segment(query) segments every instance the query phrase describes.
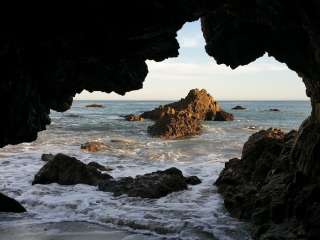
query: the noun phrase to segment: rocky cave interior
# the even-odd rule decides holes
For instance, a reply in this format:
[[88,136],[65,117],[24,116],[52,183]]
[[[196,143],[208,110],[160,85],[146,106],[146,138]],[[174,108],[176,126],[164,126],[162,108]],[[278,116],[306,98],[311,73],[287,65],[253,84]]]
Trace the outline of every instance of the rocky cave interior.
[[[1,116],[0,147],[12,144],[35,141],[38,132],[44,130],[50,122],[49,114],[51,109],[64,112],[70,108],[74,95],[84,90],[92,91],[115,92],[122,95],[129,91],[140,89],[148,73],[146,60],[162,61],[170,57],[178,56],[179,45],[176,39],[177,32],[184,23],[200,19],[206,44],[206,52],[220,64],[225,64],[233,69],[250,63],[266,53],[280,62],[284,63],[301,77],[306,86],[306,94],[311,99],[312,111],[311,116],[302,124],[285,158],[291,163],[279,175],[286,176],[285,188],[285,213],[280,222],[272,218],[272,214],[265,218],[270,222],[267,227],[252,220],[252,215],[244,217],[260,226],[255,233],[257,238],[269,239],[265,233],[279,230],[292,234],[298,239],[317,239],[320,235],[320,185],[319,181],[320,163],[320,16],[320,3],[316,0],[305,1],[299,0],[291,1],[261,0],[257,1],[219,0],[212,1],[206,0],[143,0],[138,2],[120,1],[113,3],[103,2],[68,4],[47,7],[43,5],[41,12],[29,5],[14,12],[10,10],[0,18],[11,22],[4,27],[0,42],[0,61],[2,66],[0,72],[0,97],[4,114]],[[272,197],[276,191],[271,190],[267,193]]]

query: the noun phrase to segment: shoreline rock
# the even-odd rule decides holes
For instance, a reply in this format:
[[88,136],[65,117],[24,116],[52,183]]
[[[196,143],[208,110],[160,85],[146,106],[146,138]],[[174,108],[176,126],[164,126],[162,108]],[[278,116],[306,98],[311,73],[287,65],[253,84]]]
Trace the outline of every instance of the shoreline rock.
[[98,170],[103,171],[111,171],[114,170],[110,167],[107,167],[96,162],[91,162],[87,164],[87,166],[95,168]]
[[1,193],[0,194],[0,212],[17,213],[21,213],[26,212],[26,210],[19,202],[14,199],[7,196]]
[[32,185],[39,184],[46,184],[57,183],[61,185],[69,185],[84,184],[96,186],[102,181],[112,178],[109,174],[102,173],[95,167],[89,166],[80,161],[75,158],[60,153],[56,155],[55,154],[54,158],[47,162],[38,172],[35,176]]
[[129,177],[120,178],[119,180],[112,179],[107,181],[101,182],[98,187],[100,191],[112,192],[114,196],[118,196],[126,194],[130,197],[135,197],[148,198],[155,199],[163,197],[173,192],[181,191],[187,189],[188,184],[195,185],[201,183],[201,180],[195,176],[188,177],[184,177],[182,173],[179,169],[175,168],[170,168],[163,171],[159,171],[136,176],[135,178]]
[[224,168],[215,184],[218,188],[218,192],[222,194],[225,206],[232,216],[238,218],[251,222],[254,239],[264,240],[267,239],[286,239],[290,240],[307,239],[317,239],[320,234],[320,183],[315,176],[307,175],[300,171],[296,164],[298,160],[294,154],[301,133],[296,131],[285,133],[278,129],[270,129],[257,132],[251,136],[244,146],[241,159],[232,159],[226,163]]

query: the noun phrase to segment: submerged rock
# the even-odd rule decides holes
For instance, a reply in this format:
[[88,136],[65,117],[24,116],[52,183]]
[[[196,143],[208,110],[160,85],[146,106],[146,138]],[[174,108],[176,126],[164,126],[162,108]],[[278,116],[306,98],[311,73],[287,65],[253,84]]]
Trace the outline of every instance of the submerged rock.
[[110,167],[107,167],[100,164],[96,162],[91,162],[86,165],[88,166],[93,167],[101,171],[111,171],[114,170]]
[[14,199],[7,196],[1,193],[0,194],[0,212],[6,212],[19,213],[26,212],[26,209],[18,202]]
[[91,105],[87,105],[84,107],[91,108],[103,108],[106,106],[99,104],[89,104]]
[[144,119],[141,115],[137,115],[132,114],[124,116],[124,118],[128,121],[144,121]]
[[80,148],[83,150],[90,152],[96,152],[105,150],[111,147],[109,147],[109,146],[104,143],[100,142],[92,141],[93,142],[88,142],[84,144],[82,144]]
[[94,167],[85,164],[73,157],[68,156],[60,153],[54,156],[54,158],[47,162],[39,171],[35,176],[32,184],[44,184],[57,183],[63,185],[72,185],[79,184],[98,185],[102,181],[112,178],[109,174],[103,174]]
[[158,137],[166,139],[173,139],[180,138],[188,136],[192,136],[200,134],[202,129],[201,125],[201,121],[187,112],[180,112],[172,115],[168,114],[164,116],[157,121],[152,126],[148,127],[148,133],[152,136]]
[[232,108],[234,110],[244,110],[248,109],[242,106],[238,105]]
[[134,177],[136,178],[128,177],[122,178],[118,180],[110,179],[112,180],[105,181],[99,184],[99,190],[108,192],[112,192],[116,196],[126,194],[130,197],[153,198],[158,198],[163,197],[173,192],[179,191],[186,190],[188,184],[197,184],[201,183],[200,179],[194,176],[188,178],[184,177],[181,171],[176,168],[170,168],[166,170],[154,172],[139,176]]

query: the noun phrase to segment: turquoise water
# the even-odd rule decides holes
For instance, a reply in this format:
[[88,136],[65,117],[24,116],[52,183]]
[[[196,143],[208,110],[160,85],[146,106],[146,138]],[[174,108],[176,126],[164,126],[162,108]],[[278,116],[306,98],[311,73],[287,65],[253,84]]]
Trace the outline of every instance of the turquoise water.
[[[235,115],[235,122],[205,122],[202,135],[186,139],[166,141],[148,136],[147,129],[153,121],[135,122],[124,121],[121,115],[139,113],[167,103],[156,101],[75,101],[71,109],[64,113],[51,112],[52,123],[47,130],[40,133],[37,141],[13,146],[8,146],[0,150],[0,190],[22,202],[29,212],[25,214],[0,214],[0,230],[6,226],[66,221],[87,221],[118,229],[123,229],[133,233],[145,233],[148,239],[250,239],[246,224],[230,217],[223,207],[223,201],[213,184],[228,159],[241,156],[242,146],[249,136],[258,130],[273,127],[281,128],[287,131],[298,128],[302,121],[309,115],[311,110],[309,102],[299,101],[243,101],[230,101],[220,102],[222,107]],[[158,200],[148,200],[123,196],[113,197],[111,193],[99,192],[95,187],[82,185],[70,186],[60,186],[56,184],[31,186],[34,175],[44,164],[40,159],[41,153],[58,153],[60,152],[74,156],[85,162],[95,161],[115,169],[110,174],[115,177],[133,176],[174,166],[182,170],[185,175],[196,175],[202,179],[202,183],[185,191],[174,193]],[[96,153],[87,153],[80,150],[80,144],[93,140],[102,141],[111,146],[109,150]],[[106,108],[86,108],[85,105],[93,103],[103,104]],[[236,105],[242,105],[248,109],[244,111],[234,111],[230,109]],[[281,112],[269,112],[269,108],[278,108]],[[125,141],[115,143],[114,139]]]

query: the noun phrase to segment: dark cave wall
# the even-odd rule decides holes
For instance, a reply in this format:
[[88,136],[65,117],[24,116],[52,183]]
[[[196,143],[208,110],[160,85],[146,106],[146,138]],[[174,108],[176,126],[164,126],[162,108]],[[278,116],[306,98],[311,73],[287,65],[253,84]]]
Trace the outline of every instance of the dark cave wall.
[[65,111],[71,106],[73,97],[82,90],[112,92],[123,94],[143,87],[143,82],[148,72],[145,62],[148,59],[158,61],[177,56],[179,47],[175,34],[186,22],[201,18],[207,53],[220,64],[225,64],[233,68],[247,64],[267,53],[297,72],[303,79],[313,106],[312,121],[320,123],[320,20],[319,15],[320,5],[318,1],[286,0],[248,0],[244,1],[234,0],[154,0],[126,1],[122,0],[115,3],[100,1],[73,4],[69,3],[39,6],[26,3],[19,7],[4,9],[0,18],[2,33],[0,39],[0,97],[3,111],[0,128],[0,146],[35,140],[39,131],[43,130],[50,121],[48,115],[50,110]]

